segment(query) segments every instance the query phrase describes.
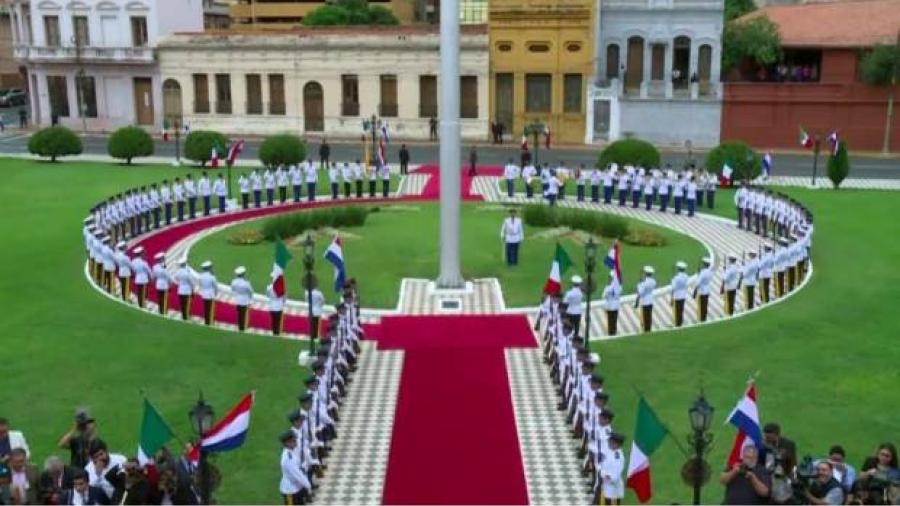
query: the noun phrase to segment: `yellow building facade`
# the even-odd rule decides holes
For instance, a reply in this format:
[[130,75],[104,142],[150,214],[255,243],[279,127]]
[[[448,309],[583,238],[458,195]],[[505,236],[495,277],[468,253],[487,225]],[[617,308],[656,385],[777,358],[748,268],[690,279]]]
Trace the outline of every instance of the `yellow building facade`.
[[[303,17],[313,10],[329,3],[325,0],[234,0],[229,9],[232,20],[232,27],[239,28],[268,29],[283,29],[301,26]],[[408,24],[415,21],[417,5],[415,0],[369,0],[370,5],[379,5],[391,10],[402,24]]]
[[568,0],[547,2],[547,0],[491,0],[489,6],[490,77],[491,121],[503,125],[504,130],[515,140],[520,139],[526,122],[540,121],[550,128],[552,143],[583,143],[585,128],[586,90],[593,71],[595,9],[593,0]]

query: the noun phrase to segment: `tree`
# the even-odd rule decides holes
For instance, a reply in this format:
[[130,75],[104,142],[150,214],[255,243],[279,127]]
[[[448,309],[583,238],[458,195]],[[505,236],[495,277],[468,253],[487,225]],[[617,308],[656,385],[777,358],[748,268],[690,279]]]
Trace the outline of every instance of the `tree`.
[[226,136],[216,131],[192,130],[185,139],[184,150],[184,156],[190,160],[200,163],[202,167],[211,159],[212,149],[215,148],[220,157],[224,157],[230,143]]
[[720,175],[725,164],[732,168],[731,180],[736,181],[744,180],[751,181],[760,175],[762,166],[762,159],[749,145],[741,141],[726,141],[713,148],[707,155],[705,164],[707,169]]
[[109,155],[114,158],[126,160],[126,164],[130,165],[133,158],[141,156],[151,156],[154,152],[154,143],[152,137],[144,129],[133,126],[119,128],[111,135],[108,141],[107,150]]
[[760,65],[770,65],[778,61],[782,57],[781,40],[777,26],[767,16],[760,16],[744,21],[738,20],[727,23],[724,31],[722,65],[723,69],[730,70],[744,61],[749,59]]
[[838,189],[843,180],[848,176],[850,169],[850,164],[845,141],[839,141],[837,153],[829,158],[827,167],[828,177],[832,182],[835,189]]
[[28,149],[30,153],[40,156],[46,157],[50,157],[51,162],[55,162],[59,156],[76,155],[83,153],[83,145],[81,140],[76,134],[66,127],[60,126],[54,126],[43,129],[32,135],[28,142]]
[[267,167],[275,167],[279,165],[286,165],[297,164],[303,161],[306,155],[306,146],[304,141],[298,136],[291,134],[277,134],[266,137],[260,146],[259,151],[259,158],[263,165]]
[[863,80],[871,85],[888,86],[888,102],[882,150],[886,153],[890,151],[890,145],[894,112],[894,95],[898,77],[900,73],[900,39],[897,45],[882,45],[876,46],[869,52],[863,56],[861,63],[861,72]]
[[598,161],[600,167],[605,167],[612,163],[616,163],[620,165],[635,165],[647,168],[656,167],[660,165],[660,155],[656,147],[645,141],[638,139],[622,139],[614,142],[610,144],[600,153]]
[[400,22],[391,11],[382,6],[371,6],[364,0],[339,0],[336,2],[327,4],[315,9],[303,18],[303,23],[308,26],[363,25],[396,25]]
[[725,0],[725,21],[729,22],[752,11],[757,10],[753,0]]

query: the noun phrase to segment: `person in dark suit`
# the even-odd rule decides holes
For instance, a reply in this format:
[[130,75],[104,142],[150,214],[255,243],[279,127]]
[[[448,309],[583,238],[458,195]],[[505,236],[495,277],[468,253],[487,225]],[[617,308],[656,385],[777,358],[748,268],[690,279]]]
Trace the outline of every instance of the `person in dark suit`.
[[[37,504],[39,497],[39,477],[40,473],[37,467],[27,462],[27,454],[23,448],[13,448],[9,454],[7,464],[9,468],[11,477],[12,484],[10,488],[13,500],[13,504]],[[27,486],[23,485],[21,488],[16,485],[16,477],[24,474],[24,479],[27,483]]]
[[320,165],[322,169],[327,169],[330,159],[330,146],[328,143],[327,138],[323,138],[323,140],[319,148]]
[[73,479],[76,469],[66,465],[58,456],[52,456],[45,459],[44,469],[41,473],[39,479],[39,493],[41,504],[61,504],[61,498],[64,491],[73,488]]
[[89,486],[87,473],[82,470],[76,470],[73,476],[73,488],[64,490],[60,497],[60,504],[69,505],[103,505],[110,504],[109,499],[100,487]]
[[781,435],[780,424],[771,422],[764,425],[763,430],[763,438],[766,451],[765,456],[765,464],[767,468],[774,470],[776,465],[780,465],[784,475],[791,476],[797,463],[796,444],[791,440]]
[[409,152],[405,144],[402,144],[399,153],[400,171],[401,175],[406,175],[408,172],[408,166],[410,158]]

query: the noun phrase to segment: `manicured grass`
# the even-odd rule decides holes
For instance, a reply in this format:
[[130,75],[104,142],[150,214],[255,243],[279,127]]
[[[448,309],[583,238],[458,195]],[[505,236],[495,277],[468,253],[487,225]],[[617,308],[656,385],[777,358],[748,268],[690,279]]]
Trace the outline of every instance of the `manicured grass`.
[[[370,213],[366,224],[361,227],[351,227],[341,231],[344,241],[344,255],[349,275],[359,279],[364,306],[390,309],[396,306],[402,277],[434,278],[438,271],[438,205],[434,203],[415,203],[379,207],[379,212]],[[463,275],[468,278],[498,277],[508,306],[536,305],[553,257],[556,238],[534,236],[547,229],[526,227],[526,240],[521,247],[519,266],[511,268],[505,265],[499,229],[507,211],[501,206],[471,203],[464,205],[462,213]],[[261,227],[262,219],[226,229],[201,240],[191,251],[191,263],[196,266],[206,259],[212,259],[221,281],[230,281],[234,267],[245,265],[256,290],[262,291],[271,271],[274,246],[268,242],[250,246],[229,244],[228,239],[240,229]],[[656,230],[667,239],[666,247],[622,246],[623,268],[628,290],[634,289],[639,269],[646,264],[656,265],[662,279],[666,279],[676,260],[685,259],[694,265],[707,251],[699,242],[675,232],[634,221],[635,226]],[[287,241],[295,259],[288,267],[289,296],[301,299],[305,296],[300,284],[303,275],[302,248],[298,241]],[[316,274],[326,295],[332,298],[333,267],[322,259],[331,237],[321,233],[317,239]],[[584,274],[584,245],[580,237],[564,236],[560,241],[575,263],[567,274]],[[603,256],[610,241],[604,240],[600,248]],[[600,280],[605,283],[605,271],[601,265]]]
[[[5,366],[0,412],[27,435],[36,463],[52,453],[67,454],[54,448],[57,438],[68,429],[75,406],[88,406],[99,421],[100,433],[116,451],[134,454],[138,438],[142,389],[154,402],[182,439],[191,435],[187,415],[200,389],[220,415],[249,388],[258,392],[247,444],[236,452],[216,458],[225,478],[216,498],[222,503],[278,503],[278,432],[287,426],[285,415],[293,406],[304,373],[294,364],[299,344],[253,335],[245,336],[167,321],[116,304],[89,288],[82,271],[84,259],[80,226],[86,210],[92,203],[124,188],[184,173],[164,167],[123,167],[100,164],[54,164],[0,159],[3,252],[0,299],[5,314],[0,322],[0,359]],[[789,192],[816,212],[815,273],[810,285],[783,304],[735,321],[699,328],[597,344],[619,431],[633,437],[637,389],[642,390],[681,443],[688,431],[687,408],[702,384],[716,411],[713,427],[717,441],[709,460],[715,475],[703,494],[705,503],[718,503],[723,495],[715,477],[731,445],[733,430],[722,425],[750,374],[758,370],[759,406],[763,421],[780,420],[786,434],[797,441],[799,453],[820,455],[833,443],[842,443],[855,466],[880,442],[897,438],[900,374],[896,301],[900,299],[900,238],[894,231],[900,200],[894,192],[796,190]],[[677,474],[684,459],[670,440],[652,458],[656,504],[687,503],[692,496]],[[486,253],[499,256],[496,221],[492,218]],[[719,192],[720,212],[730,217],[730,194]],[[386,254],[381,264],[412,263],[408,257]],[[265,251],[263,265],[268,269],[272,251]]]

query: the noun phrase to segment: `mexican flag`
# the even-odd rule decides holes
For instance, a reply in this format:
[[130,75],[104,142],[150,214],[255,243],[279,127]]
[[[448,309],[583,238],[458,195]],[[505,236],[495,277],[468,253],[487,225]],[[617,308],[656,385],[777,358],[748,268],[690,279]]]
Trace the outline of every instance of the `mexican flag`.
[[144,412],[141,426],[140,439],[137,455],[140,465],[144,465],[150,461],[159,449],[169,441],[174,435],[171,429],[151,403],[145,397],[144,402]]
[[628,487],[634,490],[640,502],[644,503],[650,500],[652,496],[651,489],[650,462],[649,458],[660,445],[668,434],[668,430],[662,423],[642,395],[639,400],[636,431],[631,450],[626,482]]
[[809,148],[813,147],[813,139],[809,135],[805,129],[801,125],[800,130],[800,145],[805,148]]
[[284,272],[288,264],[292,257],[285,244],[279,239],[276,243],[273,270],[271,275],[273,279],[273,289],[278,297],[283,297],[286,293],[284,277]]
[[549,275],[544,287],[544,293],[548,294],[559,293],[562,288],[562,276],[572,263],[571,259],[559,243],[557,243],[554,258],[551,267]]

